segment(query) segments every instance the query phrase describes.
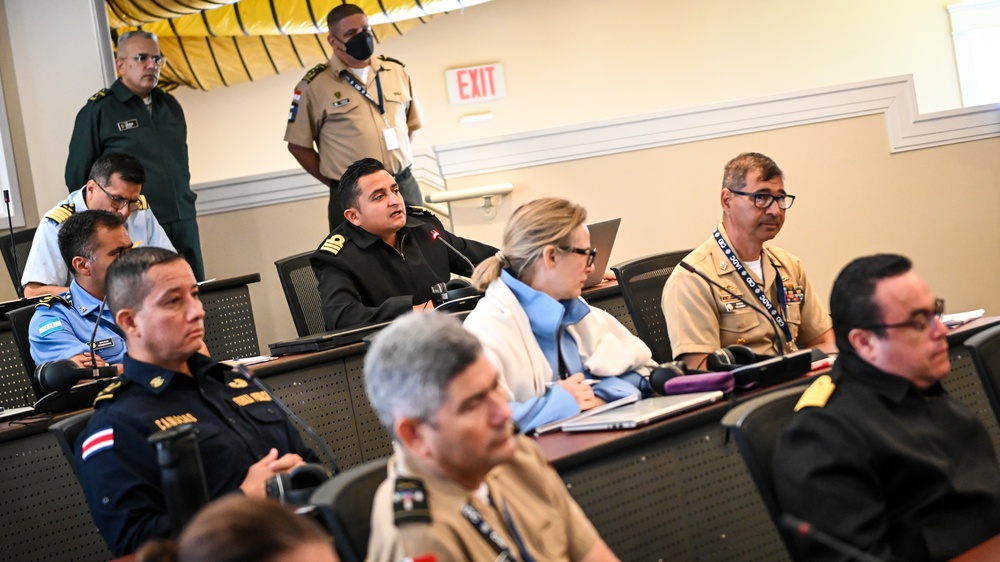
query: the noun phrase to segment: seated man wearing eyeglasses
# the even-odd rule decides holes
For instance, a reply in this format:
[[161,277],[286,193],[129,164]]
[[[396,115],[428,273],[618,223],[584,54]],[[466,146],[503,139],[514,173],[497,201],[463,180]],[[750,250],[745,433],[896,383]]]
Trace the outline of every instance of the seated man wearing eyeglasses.
[[759,354],[772,354],[817,346],[833,352],[831,323],[820,300],[814,292],[800,259],[768,242],[778,234],[795,197],[786,193],[781,170],[771,158],[758,153],[743,153],[726,164],[721,192],[722,220],[712,237],[685,257],[684,262],[728,290],[723,291],[681,267],[675,269],[665,285],[661,302],[669,333],[672,354],[692,368],[703,368],[708,354],[717,349],[735,344],[746,345]]
[[[780,437],[773,456],[774,479],[780,510],[810,523],[816,529],[881,560],[932,561],[947,560],[1000,533],[1000,469],[987,431],[975,415],[947,394],[939,383],[950,371],[947,330],[939,317],[944,307],[905,256],[877,255],[856,259],[841,271],[833,285],[830,305],[834,332],[840,353],[831,373],[818,378],[799,399],[793,418]],[[814,561],[861,559],[829,548],[808,537],[796,537],[793,546],[795,559]]]
[[63,293],[67,291],[71,279],[70,272],[59,250],[58,233],[67,219],[75,213],[90,210],[101,210],[117,213],[124,219],[129,238],[137,246],[151,246],[173,250],[173,246],[140,192],[146,177],[143,166],[136,158],[125,154],[106,154],[99,157],[91,167],[90,176],[85,186],[74,192],[70,196],[47,213],[37,228],[27,260],[23,267],[21,282],[26,297]]

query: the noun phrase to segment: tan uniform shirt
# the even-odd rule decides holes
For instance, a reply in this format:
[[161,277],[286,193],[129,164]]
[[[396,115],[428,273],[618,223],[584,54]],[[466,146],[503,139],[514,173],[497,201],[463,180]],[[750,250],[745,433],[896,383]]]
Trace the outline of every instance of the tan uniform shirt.
[[[309,71],[296,87],[284,138],[286,142],[305,147],[316,147],[320,157],[320,172],[325,178],[338,180],[349,165],[362,158],[369,157],[379,159],[394,176],[413,163],[409,134],[422,126],[421,112],[413,92],[409,77],[402,65],[391,59],[376,57],[371,58],[368,80],[364,87],[375,104],[345,80],[342,73],[349,72],[340,60],[333,56],[328,64],[318,66]],[[392,127],[398,148],[392,150],[388,148],[383,130]],[[379,99],[376,74],[381,84],[385,113],[381,114],[377,104]],[[357,83],[362,81],[352,74]]]
[[[519,435],[517,452],[511,461],[493,469],[485,479],[491,500],[490,504],[483,503],[473,492],[447,479],[419,468],[406,452],[399,447],[389,461],[388,477],[376,493],[373,506],[371,535],[367,560],[374,562],[396,562],[406,557],[432,553],[439,562],[494,561],[499,556],[492,544],[461,513],[467,503],[471,504],[510,547],[518,562],[524,559],[504,518],[503,507],[509,512],[519,534],[533,559],[538,562],[580,560],[593,548],[599,538],[598,533],[568,492],[558,475],[546,462],[538,446],[530,439]],[[421,514],[426,507],[427,520],[395,523],[396,519]],[[420,481],[419,492],[409,483]]]
[[[718,348],[736,344],[748,345],[758,354],[774,354],[775,325],[760,313],[738,301],[728,294],[710,285],[697,276],[679,267],[673,271],[664,288],[661,303],[668,328],[673,357],[689,353],[709,353]],[[751,278],[762,284],[769,300],[781,312],[775,280],[779,275],[786,292],[787,314],[783,314],[795,342],[810,342],[831,328],[832,322],[823,304],[813,290],[800,260],[784,250],[765,243],[762,258],[763,281],[750,271]],[[764,308],[719,247],[713,236],[685,257],[687,263],[746,300]],[[798,346],[787,344],[779,327],[778,337],[787,352],[796,350]],[[730,240],[721,224],[719,230],[725,240]]]

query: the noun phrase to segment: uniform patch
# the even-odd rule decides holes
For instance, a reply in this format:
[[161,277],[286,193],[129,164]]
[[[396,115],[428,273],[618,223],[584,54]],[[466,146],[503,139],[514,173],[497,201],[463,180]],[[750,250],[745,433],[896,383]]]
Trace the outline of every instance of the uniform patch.
[[426,491],[421,480],[404,478],[397,478],[393,495],[394,522],[396,526],[412,523],[429,523],[431,519]]
[[39,327],[39,335],[43,337],[56,331],[62,328],[62,324],[60,320],[57,319],[47,323]]
[[336,234],[329,237],[320,248],[323,251],[329,252],[334,255],[337,255],[346,241],[343,235],[339,234]]
[[301,95],[301,91],[299,90],[295,90],[294,92],[293,99],[296,101],[300,101]]
[[294,123],[296,119],[298,107],[298,103],[296,101],[292,101],[288,117],[288,123]]
[[180,425],[192,423],[197,423],[197,419],[193,414],[187,413],[182,414],[167,416],[158,419],[154,421],[155,425],[161,430],[169,429]]
[[264,391],[258,391],[233,397],[232,399],[234,403],[241,407],[245,407],[251,404],[261,402],[268,402],[272,401],[270,395]]
[[817,407],[822,408],[826,405],[836,386],[829,375],[823,375],[815,380],[806,390],[795,405],[794,411],[798,411],[807,407]]
[[113,428],[109,427],[96,432],[84,441],[82,447],[81,460],[85,461],[94,454],[112,448],[114,444]]
[[137,119],[129,119],[131,120],[122,121],[117,123],[117,127],[119,131],[125,131],[140,127]]

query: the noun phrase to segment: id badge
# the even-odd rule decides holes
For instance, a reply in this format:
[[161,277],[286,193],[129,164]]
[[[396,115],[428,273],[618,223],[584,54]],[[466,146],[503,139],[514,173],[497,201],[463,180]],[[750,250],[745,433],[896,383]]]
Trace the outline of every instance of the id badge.
[[400,147],[399,141],[395,129],[391,127],[387,127],[382,129],[382,133],[385,141],[386,149],[391,151],[399,149]]

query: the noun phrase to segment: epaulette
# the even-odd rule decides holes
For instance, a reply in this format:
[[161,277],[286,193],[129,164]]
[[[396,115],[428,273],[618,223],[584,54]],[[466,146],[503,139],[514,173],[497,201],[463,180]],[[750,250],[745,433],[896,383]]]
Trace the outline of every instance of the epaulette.
[[113,399],[118,391],[125,387],[128,381],[119,375],[114,380],[98,393],[94,400],[94,405],[96,406],[98,402]]
[[392,58],[384,55],[379,55],[379,59],[383,61],[396,63],[397,64],[405,68],[406,65],[397,59]]
[[36,309],[43,307],[50,308],[54,303],[58,302],[72,309],[73,305],[68,294],[67,296],[59,295],[49,295],[41,299],[35,306]]
[[310,83],[316,76],[322,72],[327,69],[327,64],[321,63],[311,69],[303,76],[302,81],[308,83]]
[[57,224],[60,224],[66,220],[75,213],[75,205],[71,203],[65,203],[51,211],[45,215],[45,218],[51,220]]
[[333,234],[324,241],[319,250],[335,255],[337,255],[344,245],[346,241],[344,236],[341,234]]
[[145,210],[149,209],[148,203],[144,195],[140,195],[138,201],[136,208],[136,210]]
[[417,216],[435,217],[436,216],[433,212],[426,208],[421,206],[408,206],[408,214],[411,214]]
[[824,408],[835,389],[836,385],[828,374],[819,377],[805,390],[795,406],[794,412],[807,407],[813,407]]
[[103,98],[110,92],[110,88],[103,88],[88,99],[91,102],[97,101]]
[[393,504],[394,522],[396,526],[414,523],[429,523],[431,519],[426,491],[421,480],[397,477],[393,495]]

